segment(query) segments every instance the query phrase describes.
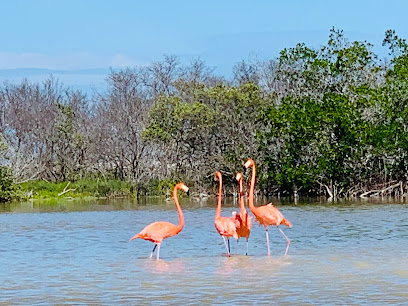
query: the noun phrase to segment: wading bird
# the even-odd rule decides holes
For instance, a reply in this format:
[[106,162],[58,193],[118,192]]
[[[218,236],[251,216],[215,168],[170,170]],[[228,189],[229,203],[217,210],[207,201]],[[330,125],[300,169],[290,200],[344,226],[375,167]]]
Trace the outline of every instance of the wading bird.
[[254,160],[249,159],[245,164],[246,168],[252,167],[252,176],[250,185],[249,198],[248,202],[250,210],[254,214],[256,219],[259,223],[265,227],[267,243],[268,252],[268,256],[270,256],[269,236],[268,231],[268,226],[272,225],[277,227],[277,228],[282,234],[285,238],[287,242],[287,248],[286,246],[285,256],[287,253],[289,248],[290,242],[289,238],[285,234],[279,227],[280,224],[283,224],[289,227],[292,227],[292,224],[286,219],[284,217],[280,211],[270,203],[269,204],[257,207],[254,206],[254,189],[256,173]]
[[[230,249],[230,243],[229,238],[232,237],[238,239],[238,235],[236,229],[235,223],[233,219],[228,217],[222,217],[221,214],[222,191],[222,175],[218,170],[215,174],[215,179],[219,180],[219,189],[217,205],[214,223],[216,228],[218,232],[222,237],[224,241],[227,251],[228,256],[231,256]],[[228,240],[228,245],[227,243]]]
[[243,184],[242,175],[241,173],[237,173],[236,178],[239,184],[239,194],[240,212],[239,214],[235,213],[234,218],[235,216],[236,224],[236,230],[239,238],[237,239],[239,240],[240,237],[245,237],[247,246],[246,251],[246,255],[248,255],[248,238],[249,238],[252,225],[252,216],[248,216],[247,210],[246,210],[244,205]]
[[184,226],[184,216],[177,197],[177,190],[181,189],[188,194],[189,188],[182,183],[175,184],[173,191],[173,197],[177,210],[179,218],[179,224],[175,225],[169,222],[162,221],[154,222],[145,227],[142,231],[131,238],[130,240],[133,240],[139,238],[150,241],[155,243],[154,247],[151,253],[150,257],[151,259],[157,247],[157,260],[159,259],[160,247],[161,242],[165,239],[173,236],[178,234],[182,230]]

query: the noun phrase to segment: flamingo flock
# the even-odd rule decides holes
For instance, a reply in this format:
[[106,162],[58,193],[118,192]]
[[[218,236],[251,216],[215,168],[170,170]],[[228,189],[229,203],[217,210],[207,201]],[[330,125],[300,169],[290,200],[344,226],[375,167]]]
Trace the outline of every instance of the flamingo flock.
[[[248,255],[248,241],[252,226],[252,221],[253,217],[249,215],[245,207],[245,203],[243,191],[243,180],[241,172],[236,174],[236,178],[239,188],[239,195],[240,213],[233,212],[231,217],[225,217],[221,216],[222,195],[222,173],[216,170],[215,178],[219,183],[219,189],[214,224],[217,231],[223,239],[227,252],[227,256],[231,256],[230,239],[232,237],[238,240],[242,237],[246,239],[246,255]],[[275,226],[285,238],[287,243],[285,253],[287,255],[290,244],[290,240],[279,226],[284,225],[290,228],[292,225],[272,203],[266,205],[258,206],[254,206],[254,193],[256,174],[255,163],[251,158],[243,165],[247,168],[251,168],[252,172],[248,198],[248,206],[257,221],[264,226],[266,234],[267,250],[267,255],[270,256],[270,249],[268,227]],[[150,256],[152,258],[157,247],[157,252],[156,259],[159,260],[160,246],[164,239],[177,235],[184,228],[184,216],[177,197],[177,191],[182,190],[188,194],[189,188],[182,183],[177,183],[173,190],[173,197],[179,218],[179,224],[175,225],[169,222],[163,221],[154,222],[148,225],[140,232],[132,237],[130,241],[139,238],[153,242],[154,246]]]

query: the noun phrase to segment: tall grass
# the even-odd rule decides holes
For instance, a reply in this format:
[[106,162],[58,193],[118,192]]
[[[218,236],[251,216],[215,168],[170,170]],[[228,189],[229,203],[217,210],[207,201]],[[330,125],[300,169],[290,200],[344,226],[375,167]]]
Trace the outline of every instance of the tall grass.
[[132,184],[128,182],[112,179],[108,180],[90,179],[82,179],[74,182],[50,182],[42,180],[38,180],[28,181],[20,184],[20,191],[23,197],[31,197],[40,199],[53,198],[65,198],[69,197],[76,198],[82,198],[91,197],[95,198],[118,197],[123,197],[136,196]]

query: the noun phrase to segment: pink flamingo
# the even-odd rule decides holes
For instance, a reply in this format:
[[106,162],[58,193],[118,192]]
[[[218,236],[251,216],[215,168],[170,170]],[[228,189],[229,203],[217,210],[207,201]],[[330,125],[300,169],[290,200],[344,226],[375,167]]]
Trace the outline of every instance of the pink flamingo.
[[158,247],[157,256],[157,261],[159,258],[160,248],[161,242],[165,239],[173,236],[178,234],[182,230],[184,226],[184,218],[177,196],[177,190],[181,189],[188,194],[189,188],[182,183],[175,184],[173,191],[173,197],[177,210],[179,218],[179,224],[175,225],[169,222],[162,221],[154,222],[146,226],[142,231],[131,238],[130,240],[133,240],[139,238],[150,241],[155,243],[154,247],[151,253],[150,258],[152,257],[157,247]]
[[[222,237],[224,241],[227,251],[228,256],[231,256],[230,249],[230,243],[229,238],[232,237],[238,239],[238,234],[237,234],[235,222],[231,218],[227,217],[222,217],[221,214],[222,191],[222,175],[218,170],[215,174],[215,178],[219,180],[219,190],[218,197],[217,206],[214,223],[216,228],[218,232]],[[229,241],[227,245],[226,238]]]
[[243,184],[242,175],[241,173],[237,173],[236,178],[239,184],[239,193],[240,213],[238,214],[236,213],[232,216],[235,218],[236,222],[236,230],[239,238],[238,237],[238,241],[241,236],[246,238],[246,244],[247,246],[246,251],[246,255],[248,255],[248,240],[249,238],[252,225],[252,216],[248,216],[247,210],[246,210],[244,205]]
[[283,224],[289,227],[292,227],[292,225],[272,203],[265,205],[257,207],[254,206],[254,189],[256,173],[254,160],[249,159],[245,164],[246,168],[252,167],[252,175],[249,194],[249,201],[248,201],[251,212],[255,215],[256,220],[265,227],[267,243],[268,252],[268,256],[270,256],[269,236],[268,231],[268,226],[272,225],[277,227],[277,228],[282,234],[285,238],[287,242],[287,248],[286,246],[285,256],[287,253],[289,248],[290,242],[289,238],[285,234],[279,227],[280,224]]

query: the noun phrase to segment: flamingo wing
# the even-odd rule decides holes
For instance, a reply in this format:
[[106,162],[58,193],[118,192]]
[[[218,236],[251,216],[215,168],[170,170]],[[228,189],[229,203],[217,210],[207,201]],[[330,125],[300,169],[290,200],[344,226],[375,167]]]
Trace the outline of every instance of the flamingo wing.
[[220,217],[215,219],[214,223],[217,230],[221,236],[229,237],[233,237],[237,239],[238,239],[235,223],[231,218],[224,217]]
[[266,205],[258,207],[257,212],[256,218],[260,223],[261,224],[265,226],[274,225],[272,226],[277,226],[281,223],[284,218],[281,212],[275,207],[271,203]]
[[282,224],[283,224],[289,227],[293,227],[290,221],[284,218],[283,214],[271,203],[260,207],[258,207],[258,216],[256,216],[257,220],[263,225],[270,226],[268,225],[278,226]]

